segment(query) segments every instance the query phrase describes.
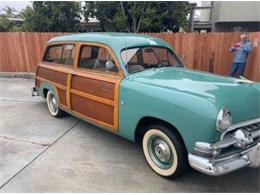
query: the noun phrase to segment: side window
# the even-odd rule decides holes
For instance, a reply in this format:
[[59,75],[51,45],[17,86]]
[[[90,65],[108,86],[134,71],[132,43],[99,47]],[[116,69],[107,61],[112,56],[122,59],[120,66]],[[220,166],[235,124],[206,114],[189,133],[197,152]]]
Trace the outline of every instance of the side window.
[[48,47],[48,48],[45,54],[43,61],[48,62],[56,63],[66,65],[72,65],[73,61],[74,51],[74,45],[55,45],[57,46],[52,46]]
[[91,70],[95,70],[105,72],[118,72],[118,69],[115,63],[115,62],[110,55],[107,49],[103,48],[104,47],[92,46],[82,46],[80,52],[78,68],[83,68]]
[[68,65],[72,65],[73,63],[74,50],[74,46],[72,45],[64,45],[63,47],[61,60],[61,64]]
[[48,62],[56,63],[60,63],[61,56],[62,52],[62,46],[52,46],[48,48],[45,54],[43,61]]

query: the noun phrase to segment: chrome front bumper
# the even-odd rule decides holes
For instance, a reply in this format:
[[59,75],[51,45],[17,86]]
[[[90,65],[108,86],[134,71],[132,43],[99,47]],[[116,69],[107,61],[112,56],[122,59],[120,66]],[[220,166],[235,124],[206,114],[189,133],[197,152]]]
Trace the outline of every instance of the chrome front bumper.
[[247,166],[254,167],[259,167],[260,165],[260,143],[257,143],[256,145],[239,153],[234,154],[223,158],[213,159],[207,158],[192,154],[189,154],[188,158],[190,166],[196,170],[209,175],[216,176],[223,175]]

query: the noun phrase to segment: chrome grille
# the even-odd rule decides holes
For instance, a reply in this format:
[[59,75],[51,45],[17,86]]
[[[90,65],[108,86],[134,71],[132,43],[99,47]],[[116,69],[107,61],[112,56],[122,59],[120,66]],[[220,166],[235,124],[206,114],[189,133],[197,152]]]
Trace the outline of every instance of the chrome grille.
[[258,121],[254,121],[254,123],[237,124],[239,125],[235,124],[234,126],[231,126],[230,130],[229,130],[225,132],[221,135],[221,139],[219,140],[223,140],[223,139],[228,137],[232,137],[234,132],[239,129],[241,129],[246,130],[246,131],[251,133],[255,131],[260,130],[260,123],[258,119]]
[[255,123],[257,124],[253,124],[243,127],[240,128],[250,132],[260,129],[260,123]]

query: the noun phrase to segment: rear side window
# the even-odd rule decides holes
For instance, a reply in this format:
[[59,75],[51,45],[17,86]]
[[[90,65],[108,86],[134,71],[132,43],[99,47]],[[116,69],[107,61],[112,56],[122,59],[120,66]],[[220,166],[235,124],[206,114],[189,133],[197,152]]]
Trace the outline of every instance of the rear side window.
[[43,61],[48,62],[61,64],[66,65],[72,65],[73,61],[74,51],[74,45],[54,45],[56,46],[52,46],[48,47],[48,48],[45,54]]

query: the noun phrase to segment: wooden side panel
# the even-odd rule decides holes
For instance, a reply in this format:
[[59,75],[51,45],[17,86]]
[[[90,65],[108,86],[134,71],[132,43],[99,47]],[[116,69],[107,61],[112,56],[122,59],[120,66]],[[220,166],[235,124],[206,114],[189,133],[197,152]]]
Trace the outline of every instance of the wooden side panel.
[[59,98],[60,103],[67,111],[80,117],[83,119],[89,120],[97,124],[105,127],[110,129],[114,131],[118,130],[118,87],[121,77],[108,76],[100,74],[81,71],[76,71],[67,67],[51,65],[42,63],[39,67],[37,72],[36,83],[46,81],[50,83],[56,87]]
[[60,84],[64,86],[66,86],[67,74],[65,73],[56,71],[49,69],[41,67],[39,67],[38,71],[38,75],[36,75],[44,79]]
[[[78,63],[77,58],[74,62],[74,66],[75,70],[72,74],[70,85],[70,98],[71,112],[81,117],[89,120],[97,124],[107,128],[113,131],[118,131],[118,103],[119,83],[122,77],[119,71],[119,75],[111,75],[105,72],[90,70],[85,69],[77,67]],[[119,66],[119,64],[110,48],[105,45],[98,43],[88,43],[92,45],[107,49],[113,57],[117,65]],[[81,45],[86,45],[86,43],[78,43],[78,47],[76,51],[76,56],[79,56],[79,49]]]
[[71,94],[71,105],[72,111],[75,111],[85,115],[99,121],[101,121],[108,124],[113,125],[114,117],[113,110],[114,112],[113,106],[108,105],[100,103],[97,102],[74,94]]
[[114,83],[111,83],[103,81],[90,78],[88,78],[80,76],[73,76],[72,78],[71,85],[71,89],[74,89],[91,94],[100,97],[111,100],[114,100],[114,92],[115,86],[114,88]]
[[60,104],[65,108],[69,109],[68,107],[67,98],[68,95],[66,91],[67,91],[68,81],[68,72],[72,69],[68,68],[67,67],[64,71],[64,67],[57,65],[48,65],[43,63],[42,62],[40,66],[38,66],[36,77],[36,86],[39,87],[40,87],[40,83],[43,81],[47,82],[53,85],[56,89]]
[[60,102],[62,105],[67,106],[66,99],[66,91],[62,89],[60,89],[58,88],[57,90]]

